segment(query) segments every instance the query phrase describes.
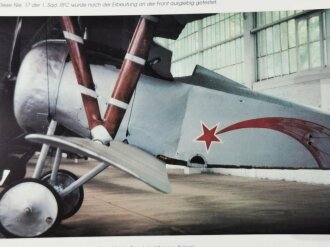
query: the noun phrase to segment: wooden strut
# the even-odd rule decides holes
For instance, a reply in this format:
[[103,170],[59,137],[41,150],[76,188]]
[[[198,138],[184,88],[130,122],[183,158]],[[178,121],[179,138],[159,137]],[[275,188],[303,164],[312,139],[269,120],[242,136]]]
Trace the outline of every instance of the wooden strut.
[[95,92],[95,86],[92,77],[90,67],[87,61],[84,47],[83,46],[83,39],[77,22],[75,18],[69,17],[61,17],[61,22],[65,39],[66,39],[69,48],[69,52],[77,81],[80,86],[82,99],[88,122],[90,129],[103,124],[99,109],[97,98]]
[[80,86],[82,98],[90,129],[100,125],[104,126],[113,139],[116,135],[133,94],[147,58],[151,43],[154,36],[155,27],[157,22],[157,18],[153,16],[142,16],[135,30],[126,55],[113,90],[112,95],[108,102],[108,107],[104,116],[104,121],[102,120],[97,100],[97,96],[95,92],[95,86],[92,77],[90,67],[87,61],[85,52],[78,24],[72,17],[61,17],[61,21],[65,38],[69,47],[69,51],[77,80]]
[[110,100],[109,99],[109,104],[104,117],[104,125],[112,137],[115,137],[125,113],[134,91],[135,90],[150,49],[150,45],[154,36],[155,27],[157,21],[156,17],[150,16],[149,18],[145,17],[141,17],[136,28],[123,63]]

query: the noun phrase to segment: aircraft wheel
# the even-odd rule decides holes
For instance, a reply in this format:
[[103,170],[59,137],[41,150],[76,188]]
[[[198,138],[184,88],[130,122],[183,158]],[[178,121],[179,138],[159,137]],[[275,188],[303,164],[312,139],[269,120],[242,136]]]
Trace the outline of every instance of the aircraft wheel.
[[[62,219],[66,219],[72,216],[79,211],[80,208],[82,204],[84,197],[84,193],[83,186],[81,186],[63,198],[62,199]],[[60,192],[66,188],[78,179],[79,178],[72,173],[66,170],[60,169],[57,174],[56,181],[55,185],[52,185],[54,189],[58,192]],[[41,177],[41,180],[46,181],[44,182],[50,183],[51,171],[49,171]]]
[[27,179],[23,179],[9,186],[2,191],[0,195],[0,230],[5,236],[12,237],[39,237],[45,235],[55,227],[59,222],[61,213],[60,208],[61,199],[55,190],[46,183],[36,179],[28,178]]

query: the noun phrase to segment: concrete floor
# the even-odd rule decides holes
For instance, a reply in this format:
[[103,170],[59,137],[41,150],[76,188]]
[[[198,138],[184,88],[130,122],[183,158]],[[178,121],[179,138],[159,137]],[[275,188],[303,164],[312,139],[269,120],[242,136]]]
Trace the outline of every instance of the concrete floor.
[[[141,182],[115,168],[110,167],[84,186],[85,192],[85,200],[79,212],[74,216],[62,222],[50,236],[116,236],[139,235],[175,235],[230,234],[248,234],[325,233],[330,234],[330,186],[302,184],[303,183],[263,180],[248,178],[206,174],[188,175],[174,174],[172,170],[169,176],[172,187],[172,194],[163,194],[152,189]],[[66,162],[62,167],[73,172],[78,176],[83,174],[97,163],[84,161],[76,164]]]

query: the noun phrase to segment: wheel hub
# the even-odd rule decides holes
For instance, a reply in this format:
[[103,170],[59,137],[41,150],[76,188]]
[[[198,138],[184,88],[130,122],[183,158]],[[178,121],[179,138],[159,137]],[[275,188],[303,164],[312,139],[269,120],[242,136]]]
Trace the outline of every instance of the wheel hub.
[[[83,188],[81,187],[73,191],[69,194],[62,198],[62,215],[63,219],[69,218],[70,217],[74,215],[80,208],[81,207],[84,196]],[[52,187],[59,193],[62,191],[78,179],[75,175],[70,172],[66,170],[60,169],[57,173],[55,181],[53,184],[50,180],[51,176],[51,172],[46,173],[46,174],[41,177],[41,180],[51,184]]]
[[18,237],[34,237],[42,235],[49,231],[54,225],[59,217],[59,199],[55,192],[46,185],[34,179],[25,179],[20,182],[5,189],[0,196],[0,228],[4,233],[6,235]]

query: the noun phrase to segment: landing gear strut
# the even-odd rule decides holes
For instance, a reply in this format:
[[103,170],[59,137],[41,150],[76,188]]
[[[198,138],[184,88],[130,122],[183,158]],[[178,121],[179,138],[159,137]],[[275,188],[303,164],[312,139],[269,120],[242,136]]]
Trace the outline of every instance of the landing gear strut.
[[[0,229],[3,234],[9,237],[39,237],[48,234],[61,220],[66,219],[74,215],[80,208],[83,202],[84,194],[82,185],[70,191],[65,195],[61,195],[62,191],[66,189],[78,179],[75,175],[68,171],[59,169],[62,155],[61,149],[58,148],[56,154],[53,166],[51,171],[43,175],[41,175],[46,163],[46,160],[49,149],[49,145],[43,143],[36,167],[33,174],[33,178],[22,179],[7,187],[0,195]],[[57,125],[56,121],[52,120],[47,131],[48,136],[53,135]]]
[[[37,164],[32,179],[25,179],[7,188],[0,196],[0,230],[8,236],[25,237],[37,237],[48,233],[59,221],[75,214],[80,208],[84,195],[82,185],[97,175],[111,164],[127,172],[158,190],[166,193],[170,191],[165,165],[154,157],[132,146],[114,141],[107,147],[109,143],[116,135],[140,76],[145,63],[158,19],[151,16],[142,16],[136,28],[127,52],[111,97],[108,102],[108,107],[103,119],[101,117],[95,87],[83,47],[84,41],[79,31],[79,27],[72,17],[60,17],[63,28],[63,33],[68,45],[70,54],[89,126],[93,141],[77,138],[53,137],[57,123],[52,120],[49,126],[47,136],[29,135],[31,140],[37,142],[41,140],[43,144]],[[78,179],[70,172],[59,169],[62,154],[61,149],[65,147],[67,151],[83,154],[101,161],[99,165]],[[58,147],[52,171],[44,176],[42,174],[49,148],[49,144]]]

